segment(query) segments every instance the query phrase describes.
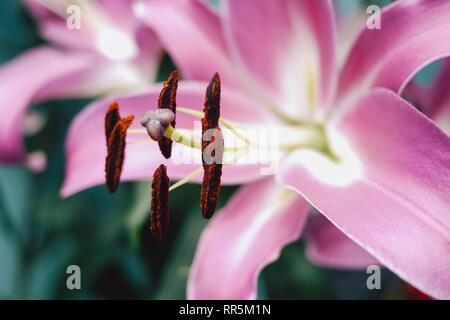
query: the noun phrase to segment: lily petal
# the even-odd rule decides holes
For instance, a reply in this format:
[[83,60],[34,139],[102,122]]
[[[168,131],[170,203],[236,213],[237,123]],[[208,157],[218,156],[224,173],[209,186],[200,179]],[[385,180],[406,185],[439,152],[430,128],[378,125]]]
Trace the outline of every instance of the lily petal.
[[24,113],[26,109],[32,102],[36,102],[36,97],[43,88],[50,82],[63,79],[68,79],[72,75],[83,70],[92,63],[91,57],[80,54],[69,54],[65,52],[47,47],[41,47],[27,52],[14,60],[3,65],[0,69],[0,81],[2,84],[0,91],[0,110],[2,117],[0,120],[0,161],[18,161],[22,160],[24,155],[22,143],[22,122]]
[[233,86],[235,82],[235,77],[232,72],[228,54],[221,28],[219,16],[204,2],[197,0],[158,0],[154,1],[137,1],[134,7],[136,15],[155,32],[165,48],[186,77],[197,80],[209,80],[212,74],[219,71],[223,83],[229,86]]
[[376,265],[380,264],[378,260],[371,255],[348,237],[331,223],[322,215],[318,214],[313,217],[307,226],[306,238],[307,242],[306,254],[310,261],[318,265],[335,268],[350,269],[363,269],[370,265]]
[[383,9],[381,15],[381,30],[371,30],[367,28],[363,29],[348,58],[340,77],[338,93],[338,98],[347,98],[347,105],[351,102],[355,102],[371,88],[382,87],[401,93],[408,81],[424,66],[434,61],[450,54],[450,42],[442,40],[450,38],[450,2],[443,0],[407,0],[403,1],[397,1]]
[[[353,109],[337,122],[330,140],[340,135],[349,146],[348,154],[341,154],[341,162],[332,164],[321,161],[318,155],[314,164],[305,162],[306,152],[299,151],[281,168],[280,181],[300,193],[350,238],[365,249],[396,274],[422,291],[436,298],[450,299],[450,138],[422,114],[392,92],[384,89],[377,89],[359,101]],[[344,175],[349,179],[337,181],[320,174],[324,172],[337,177]],[[323,164],[323,168],[314,168],[318,164]],[[345,165],[350,160],[351,168]]]
[[226,31],[229,36],[229,45],[236,57],[254,77],[254,81],[259,81],[265,90],[269,89],[280,106],[287,106],[285,112],[294,115],[307,116],[303,113],[316,106],[326,107],[333,97],[333,90],[335,83],[335,62],[334,49],[335,25],[333,9],[330,1],[324,0],[308,1],[298,0],[282,0],[278,1],[266,0],[226,0],[224,16]]
[[246,186],[237,192],[227,206],[216,214],[203,232],[199,242],[188,280],[188,299],[255,299],[257,295],[257,279],[259,274],[264,267],[278,258],[281,250],[286,244],[295,240],[299,237],[306,219],[310,206],[303,198],[275,183],[272,177]]
[[[139,119],[149,110],[156,107],[161,87],[161,83],[151,87],[140,94],[110,97],[97,101],[86,107],[76,118],[70,127],[66,145],[67,160],[65,181],[61,192],[63,196],[67,196],[89,187],[104,183],[103,160],[106,155],[106,149],[104,141],[104,116],[111,102],[117,101],[120,106],[121,114],[126,115],[133,114]],[[161,163],[168,167],[168,174],[171,180],[177,180],[185,177],[201,166],[201,152],[178,144],[174,144],[172,158],[167,160],[163,158],[156,143],[127,144],[124,165],[122,173],[122,181],[151,179],[154,171]],[[272,115],[261,110],[260,106],[236,90],[222,87],[221,116],[226,119],[249,124],[273,122]],[[177,106],[190,108],[202,112],[207,82],[180,81],[177,93]],[[225,184],[234,184],[262,179],[259,165],[248,164],[235,166],[224,166],[221,181]],[[201,130],[200,119],[177,111],[177,129],[194,129],[194,122],[198,121]],[[146,139],[150,142],[146,133],[131,133],[127,135],[127,141]],[[181,155],[192,155],[194,163],[178,163],[185,159]],[[141,129],[139,121],[135,121],[130,129]],[[201,182],[201,175],[192,181]]]

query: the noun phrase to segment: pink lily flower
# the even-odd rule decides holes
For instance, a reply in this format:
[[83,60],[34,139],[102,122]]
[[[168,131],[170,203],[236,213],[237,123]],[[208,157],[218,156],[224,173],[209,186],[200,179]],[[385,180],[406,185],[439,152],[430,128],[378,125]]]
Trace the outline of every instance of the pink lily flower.
[[[22,141],[24,115],[28,107],[38,102],[53,99],[97,96],[108,92],[140,87],[154,82],[161,54],[161,50],[154,34],[134,17],[131,0],[106,1],[102,0],[96,1],[28,0],[24,2],[37,20],[41,35],[50,43],[30,50],[2,66],[0,70],[0,110],[3,115],[0,121],[0,162],[23,162],[25,154]],[[76,5],[79,10],[79,29],[74,26],[69,28],[71,16],[78,12],[69,10],[71,5]]]
[[[223,81],[221,118],[254,127],[278,126],[289,131],[286,137],[299,139],[299,147],[282,153],[279,172],[272,177],[260,175],[260,164],[223,166],[222,184],[247,184],[236,193],[228,205],[214,216],[202,234],[189,276],[188,297],[192,299],[255,299],[258,274],[268,264],[276,259],[284,246],[300,237],[312,206],[324,215],[315,215],[307,233],[309,258],[318,264],[357,269],[378,262],[420,290],[436,298],[450,298],[450,138],[429,119],[400,97],[407,83],[423,66],[450,54],[450,43],[442,40],[450,36],[450,2],[442,0],[401,0],[382,9],[382,30],[362,29],[339,75],[335,62],[335,23],[331,2],[324,0],[309,1],[295,0],[229,0],[223,2],[222,12],[217,13],[199,0],[175,0],[171,1],[143,1],[134,7],[136,14],[153,28],[185,77],[196,80],[179,81],[176,105],[201,111],[207,82],[217,70]],[[114,96],[94,102],[79,115],[71,126],[66,145],[67,157],[66,177],[61,195],[66,196],[104,182],[104,163],[97,160],[106,156],[103,129],[104,115],[110,103],[116,99],[124,114],[142,115],[157,102],[161,86],[157,85],[137,95]],[[145,134],[129,133],[122,180],[149,180],[160,163],[166,165],[171,180],[182,179],[198,167],[192,164],[177,164],[162,157],[156,144],[138,144],[132,142],[145,138]],[[177,128],[193,129],[194,117],[177,112]],[[323,127],[305,141],[304,134],[308,125]],[[174,143],[174,151],[187,147]],[[133,124],[131,129],[139,129],[139,124]]]

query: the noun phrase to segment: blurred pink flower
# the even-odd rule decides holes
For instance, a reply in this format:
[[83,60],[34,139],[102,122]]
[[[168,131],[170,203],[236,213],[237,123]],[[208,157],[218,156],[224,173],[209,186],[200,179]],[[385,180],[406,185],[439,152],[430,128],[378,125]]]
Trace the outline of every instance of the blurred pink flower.
[[0,162],[17,162],[25,159],[22,141],[23,118],[27,108],[33,104],[45,100],[60,98],[88,97],[150,84],[154,81],[161,54],[161,50],[154,34],[134,17],[132,9],[132,0],[109,1],[105,0],[73,2],[79,4],[81,29],[70,29],[66,21],[73,12],[68,10],[70,3],[62,0],[26,0],[25,3],[37,21],[41,35],[51,44],[32,49],[0,67],[0,111],[2,115],[0,122]]
[[[323,0],[233,0],[223,1],[222,11],[217,12],[198,0],[140,1],[133,9],[153,29],[184,75],[192,80],[180,82],[176,105],[201,110],[207,82],[215,71],[219,72],[223,81],[221,117],[256,127],[278,126],[303,143],[304,131],[310,126],[320,128],[327,147],[313,144],[285,152],[280,160],[280,171],[273,177],[261,176],[258,164],[224,166],[222,180],[226,184],[246,184],[212,220],[202,234],[189,276],[188,297],[195,299],[255,299],[258,274],[269,263],[277,258],[283,246],[300,236],[312,205],[325,216],[313,216],[308,233],[307,254],[311,260],[323,265],[351,268],[359,268],[378,261],[425,293],[437,298],[450,298],[450,138],[429,119],[400,97],[406,84],[426,64],[450,54],[450,42],[441,40],[450,38],[450,2],[443,0],[400,0],[382,10],[382,30],[362,29],[339,75],[335,63],[335,24],[331,2]],[[94,102],[79,115],[71,126],[66,145],[67,158],[66,177],[61,193],[65,196],[104,182],[103,159],[106,154],[103,129],[104,114],[113,99],[119,103],[124,114],[142,116],[157,99],[161,88],[158,84],[137,95],[111,97]],[[128,144],[122,179],[127,180],[149,179],[160,163],[166,164],[171,180],[181,179],[196,169],[196,165],[177,164],[162,158],[155,144]],[[193,129],[193,117],[177,113],[177,128]],[[146,136],[134,133],[127,136],[128,143]],[[178,144],[174,148],[186,148]]]

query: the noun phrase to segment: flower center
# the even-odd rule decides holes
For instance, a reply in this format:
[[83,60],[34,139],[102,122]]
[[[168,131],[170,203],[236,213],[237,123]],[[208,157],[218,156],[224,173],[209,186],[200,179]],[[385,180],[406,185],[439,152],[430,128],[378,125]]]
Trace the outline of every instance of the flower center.
[[[329,153],[324,127],[318,124],[310,123],[277,127],[271,131],[267,131],[268,127],[262,126],[256,129],[267,133],[263,138],[255,136],[248,131],[252,129],[244,124],[230,121],[220,117],[220,76],[216,73],[207,88],[203,112],[176,106],[176,94],[179,76],[175,70],[164,84],[158,100],[158,109],[147,111],[141,120],[141,125],[146,129],[129,129],[134,118],[133,114],[123,118],[119,114],[119,106],[116,102],[111,104],[105,115],[105,133],[107,149],[107,155],[105,163],[106,183],[111,193],[115,191],[119,184],[124,158],[127,133],[148,133],[151,139],[128,141],[128,144],[158,142],[160,151],[167,160],[172,156],[172,142],[180,144],[196,151],[201,157],[202,166],[170,187],[165,165],[161,165],[155,172],[152,185],[152,232],[157,239],[163,240],[167,232],[169,220],[168,198],[171,191],[188,182],[203,172],[203,177],[200,204],[203,217],[207,219],[211,218],[215,211],[218,201],[221,183],[222,166],[238,164],[242,157],[254,153],[260,156],[260,151],[272,151],[271,155],[275,156],[277,163],[284,154],[299,150],[313,150],[317,153]],[[193,138],[192,130],[175,129],[177,111],[201,118],[201,140]],[[261,159],[257,157],[246,158],[257,161]],[[231,159],[224,161],[225,157],[230,155]],[[274,174],[269,172],[262,175]]]

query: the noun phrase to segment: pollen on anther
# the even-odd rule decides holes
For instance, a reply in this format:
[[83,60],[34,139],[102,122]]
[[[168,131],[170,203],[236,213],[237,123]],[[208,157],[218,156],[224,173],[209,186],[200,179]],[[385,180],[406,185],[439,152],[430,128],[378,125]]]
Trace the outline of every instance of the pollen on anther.
[[153,177],[152,186],[151,213],[151,224],[150,229],[153,235],[157,240],[162,241],[166,238],[168,232],[170,220],[169,213],[169,179],[167,175],[167,170],[164,165],[160,165],[156,170]]
[[105,165],[106,184],[108,188],[110,193],[112,193],[116,191],[118,187],[120,180],[121,173],[124,160],[126,140],[126,134],[127,130],[130,126],[134,120],[134,116],[130,115],[119,120],[113,129],[109,137],[107,147],[107,155]]
[[[170,109],[176,117],[176,94],[178,85],[179,75],[178,71],[173,71],[170,75],[167,81],[164,82],[164,86],[160,94],[158,102],[158,109]],[[160,150],[165,158],[170,158],[172,149],[172,140],[165,137],[158,142]],[[176,123],[175,119],[170,123],[173,128],[175,128]]]

